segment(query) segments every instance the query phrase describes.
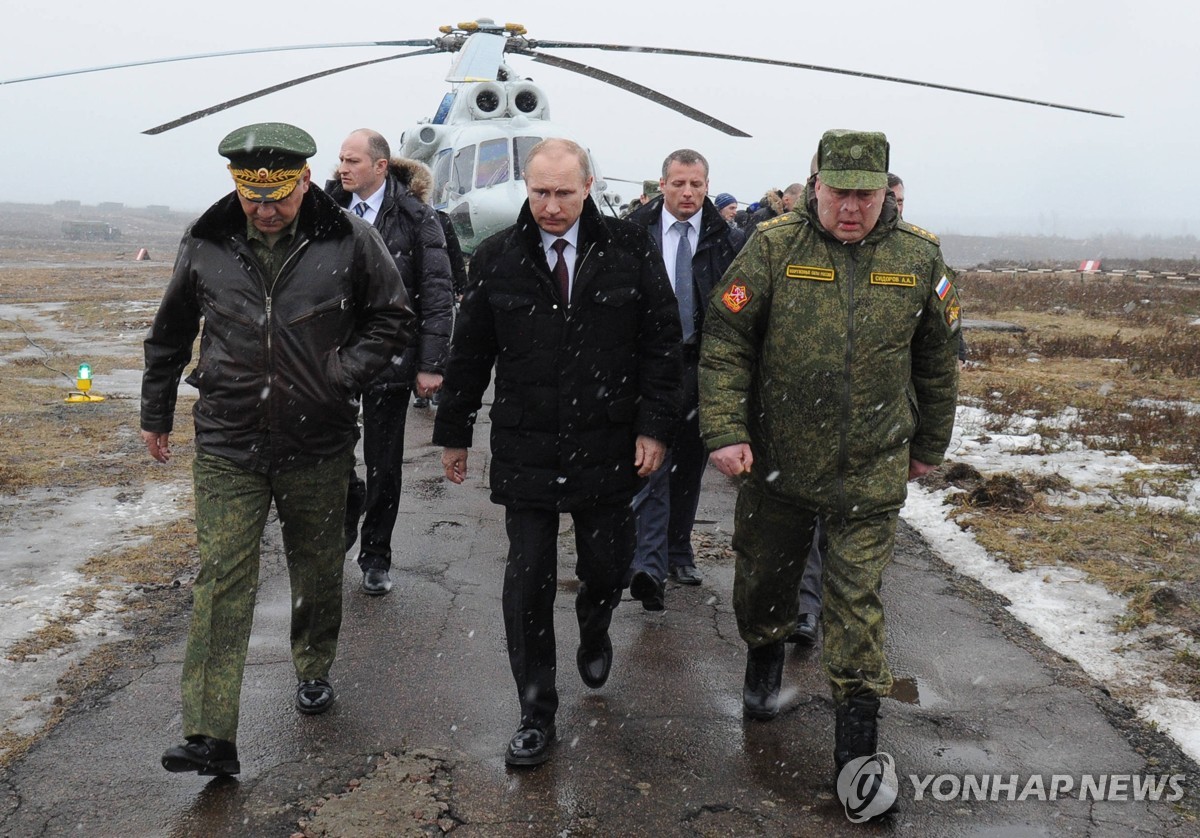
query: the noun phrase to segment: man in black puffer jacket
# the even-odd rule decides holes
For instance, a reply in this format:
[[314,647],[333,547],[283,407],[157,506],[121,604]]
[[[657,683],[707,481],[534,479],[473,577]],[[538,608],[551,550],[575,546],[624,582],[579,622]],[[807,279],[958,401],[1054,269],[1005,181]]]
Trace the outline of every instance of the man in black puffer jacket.
[[346,551],[354,544],[359,515],[365,510],[358,563],[363,573],[362,588],[369,595],[384,595],[390,590],[391,542],[399,505],[406,420],[411,393],[426,399],[440,388],[453,323],[451,269],[441,225],[435,211],[409,189],[413,181],[430,181],[427,169],[417,161],[390,158],[390,149],[385,139],[375,131],[363,129],[352,132],[341,146],[337,180],[331,180],[326,187],[333,199],[373,225],[379,232],[398,266],[417,317],[417,339],[367,386],[363,398],[365,483],[352,473],[345,526]]
[[510,661],[521,707],[520,725],[507,748],[506,763],[531,766],[547,759],[558,703],[553,615],[557,580],[557,536],[561,512],[573,515],[580,586],[575,601],[580,636],[576,665],[585,685],[598,689],[608,678],[613,654],[608,630],[633,553],[634,529],[630,501],[640,480],[660,467],[680,414],[679,314],[659,257],[647,233],[636,225],[601,215],[588,194],[593,181],[586,151],[571,141],[554,139],[537,144],[528,154],[524,173],[528,198],[514,226],[486,240],[474,254],[434,430],[433,443],[444,446],[443,467],[450,482],[463,483],[475,419],[495,367],[490,473],[491,499],[505,506],[509,549],[502,597]]

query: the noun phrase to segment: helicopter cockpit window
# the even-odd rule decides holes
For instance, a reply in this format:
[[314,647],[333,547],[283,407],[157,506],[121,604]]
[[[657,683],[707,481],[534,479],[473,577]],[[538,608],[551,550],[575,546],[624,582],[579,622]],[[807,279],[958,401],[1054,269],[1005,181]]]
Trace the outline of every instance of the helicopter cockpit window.
[[519,136],[514,138],[514,143],[516,167],[516,180],[523,180],[525,164],[529,151],[544,138],[538,137]]
[[476,171],[475,184],[476,188],[483,188],[496,184],[506,182],[509,178],[509,169],[508,138],[498,138],[484,141],[479,144],[479,157]]
[[445,149],[438,153],[433,167],[434,187],[432,203],[436,206],[443,206],[449,201],[449,192],[452,155],[452,149]]
[[451,193],[462,195],[470,191],[473,185],[472,177],[474,167],[476,146],[472,144],[464,147],[455,152],[453,162],[450,184]]

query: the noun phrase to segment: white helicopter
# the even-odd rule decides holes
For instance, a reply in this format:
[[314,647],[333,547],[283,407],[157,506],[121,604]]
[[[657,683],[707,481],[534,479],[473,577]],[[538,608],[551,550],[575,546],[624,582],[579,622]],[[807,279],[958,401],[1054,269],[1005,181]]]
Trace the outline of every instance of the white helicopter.
[[[604,70],[547,53],[547,49],[587,49],[710,58],[816,71],[924,87],[1120,119],[1119,114],[955,86],[797,62],[682,49],[530,39],[523,25],[483,19],[440,27],[440,38],[301,45],[245,49],[145,60],[0,80],[0,85],[138,66],[256,53],[334,48],[418,46],[422,49],[350,64],[293,79],[215,105],[143,131],[153,136],[283,89],[340,72],[404,58],[441,53],[459,53],[446,79],[453,85],[433,117],[422,120],[402,134],[399,154],[426,162],[434,172],[434,205],[450,214],[465,252],[470,254],[484,238],[513,223],[526,197],[523,181],[524,157],[535,143],[547,137],[566,137],[588,145],[549,118],[548,98],[541,88],[517,74],[505,60],[505,54],[525,56],[536,62],[584,75],[653,101],[730,136],[750,137],[746,132],[653,89]],[[606,180],[597,174],[592,195],[601,207],[616,212]]]

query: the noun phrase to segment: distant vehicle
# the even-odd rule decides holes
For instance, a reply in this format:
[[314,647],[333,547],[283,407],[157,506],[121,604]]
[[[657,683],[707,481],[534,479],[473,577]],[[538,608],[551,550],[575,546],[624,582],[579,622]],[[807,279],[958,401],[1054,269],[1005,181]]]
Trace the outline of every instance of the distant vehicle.
[[[456,87],[445,95],[435,115],[403,132],[400,153],[430,164],[435,180],[433,203],[451,216],[465,253],[470,254],[485,237],[512,224],[526,197],[522,181],[526,153],[536,142],[548,137],[579,139],[550,121],[547,97],[542,89],[517,74],[505,61],[505,54],[521,55],[536,62],[601,81],[647,99],[731,136],[750,137],[748,133],[653,89],[604,70],[547,53],[547,49],[583,49],[707,58],[817,71],[943,90],[1110,117],[1118,114],[935,83],[796,62],[684,49],[531,39],[524,25],[483,19],[440,27],[441,38],[253,48],[139,61],[0,80],[0,85],[77,74],[195,59],[280,51],[354,47],[424,47],[418,50],[355,63],[295,78],[215,105],[143,131],[152,136],[280,90],[335,73],[403,58],[440,53],[458,53],[446,80]],[[597,173],[592,195],[600,206],[616,216],[621,208],[607,196],[607,182]]]
[[79,221],[67,220],[62,222],[62,232],[66,238],[73,240],[106,241],[120,240],[122,234],[120,229],[104,221]]

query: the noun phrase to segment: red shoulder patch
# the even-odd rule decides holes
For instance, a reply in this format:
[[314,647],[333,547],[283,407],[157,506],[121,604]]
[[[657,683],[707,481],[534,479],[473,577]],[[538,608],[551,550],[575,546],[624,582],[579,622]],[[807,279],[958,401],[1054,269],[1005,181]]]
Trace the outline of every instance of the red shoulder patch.
[[749,302],[751,298],[751,293],[745,284],[740,282],[734,281],[722,297],[722,301],[729,310],[734,313],[740,312]]

